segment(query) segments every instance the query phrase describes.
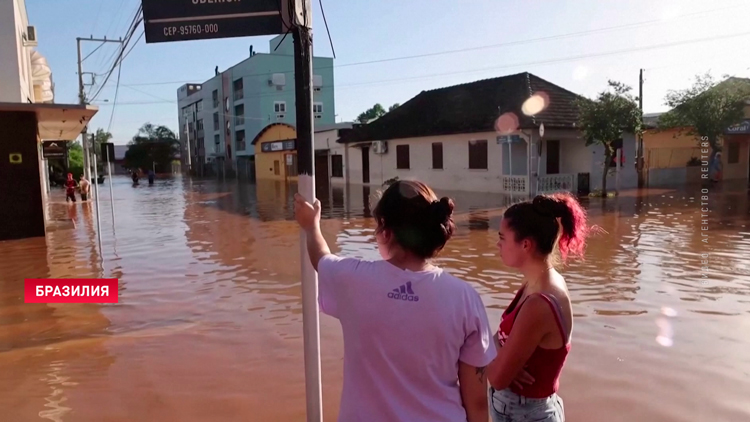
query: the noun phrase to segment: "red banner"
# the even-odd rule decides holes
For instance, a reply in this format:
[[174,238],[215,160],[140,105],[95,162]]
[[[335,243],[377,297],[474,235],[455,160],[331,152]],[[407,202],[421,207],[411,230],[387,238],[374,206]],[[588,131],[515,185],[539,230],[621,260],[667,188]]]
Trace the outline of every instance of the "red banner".
[[118,279],[25,279],[25,303],[118,303]]

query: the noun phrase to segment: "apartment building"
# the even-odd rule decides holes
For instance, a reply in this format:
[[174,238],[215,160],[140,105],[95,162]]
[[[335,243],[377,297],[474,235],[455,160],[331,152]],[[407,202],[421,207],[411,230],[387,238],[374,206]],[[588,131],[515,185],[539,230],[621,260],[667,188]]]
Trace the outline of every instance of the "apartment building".
[[[281,123],[296,128],[293,43],[292,38],[281,35],[269,40],[268,52],[257,52],[250,46],[247,58],[222,72],[216,67],[214,77],[201,83],[192,83],[181,86],[177,93],[183,168],[189,168],[193,174],[232,176],[255,178],[255,149],[252,142],[266,127]],[[333,58],[313,57],[314,113],[316,125],[335,124],[334,82]]]

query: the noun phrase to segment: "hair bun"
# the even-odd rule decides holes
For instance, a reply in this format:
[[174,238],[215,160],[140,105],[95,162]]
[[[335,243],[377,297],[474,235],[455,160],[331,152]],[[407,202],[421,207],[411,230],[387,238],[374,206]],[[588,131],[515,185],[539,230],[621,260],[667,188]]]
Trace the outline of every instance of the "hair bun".
[[438,221],[443,222],[447,220],[452,216],[454,208],[454,203],[449,197],[443,197],[439,200],[433,201],[431,204],[431,213],[435,216]]
[[533,199],[532,204],[535,210],[541,214],[548,215],[558,218],[563,216],[565,211],[566,204],[557,200],[556,198],[551,197],[542,195],[538,195]]

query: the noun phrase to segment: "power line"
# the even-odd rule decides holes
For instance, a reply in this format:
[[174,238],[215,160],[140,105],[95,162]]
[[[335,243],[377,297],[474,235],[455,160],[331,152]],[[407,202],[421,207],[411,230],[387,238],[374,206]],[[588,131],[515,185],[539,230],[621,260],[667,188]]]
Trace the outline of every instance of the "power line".
[[[656,45],[611,51],[607,52],[586,54],[555,59],[534,61],[509,65],[486,67],[477,69],[438,73],[434,74],[411,77],[381,80],[350,84],[336,85],[336,89],[359,86],[415,80],[419,80],[437,77],[482,72],[493,70],[551,64],[573,61],[584,59],[608,56],[620,54],[652,50],[660,49],[702,42],[706,42],[735,37],[750,35],[750,32],[743,32],[743,33],[689,40],[660,44]],[[155,85],[168,84],[166,83],[154,83],[122,85],[130,88],[134,86]],[[135,102],[131,103],[119,103],[123,105],[128,104],[155,104],[159,102]],[[275,96],[277,93],[265,93],[252,97]],[[177,103],[177,101],[164,101],[162,102]],[[325,87],[322,89],[333,89]]]
[[131,24],[119,51],[119,53],[105,79],[101,86],[92,97],[92,101],[100,94],[109,79],[113,73],[117,65],[121,63],[123,59],[123,55],[132,37],[140,22],[143,20],[142,15],[142,8],[143,7],[139,6],[131,23]]
[[[495,44],[429,53],[411,55],[381,59],[338,64],[331,66],[317,67],[316,69],[324,69],[339,68],[382,63],[447,55],[458,54],[466,52],[520,45],[546,41],[576,37],[610,31],[629,29],[636,27],[665,23],[659,19],[650,20],[615,26],[568,33],[522,40],[513,41]],[[748,5],[745,3],[741,3],[721,8],[707,10],[681,15],[674,19],[679,19],[697,17],[701,17],[708,13],[712,13],[740,7]],[[202,78],[196,78],[191,80],[168,81],[155,83],[146,83],[124,84],[128,86],[139,86],[177,84],[178,83],[189,83]],[[269,75],[272,73],[278,73],[293,74],[293,70],[283,72],[270,72],[244,75],[247,76],[258,76]]]

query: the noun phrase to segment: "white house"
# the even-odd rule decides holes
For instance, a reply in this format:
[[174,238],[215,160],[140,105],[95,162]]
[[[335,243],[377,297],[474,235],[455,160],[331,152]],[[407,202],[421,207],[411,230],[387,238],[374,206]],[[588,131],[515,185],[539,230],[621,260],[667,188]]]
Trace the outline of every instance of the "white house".
[[[330,149],[331,161],[343,162],[343,171],[331,174],[333,183],[348,183],[380,186],[391,178],[424,180],[436,189],[513,194],[529,194],[564,190],[585,193],[601,184],[603,156],[601,147],[587,147],[576,126],[577,112],[573,102],[580,96],[529,73],[522,73],[423,92],[372,123],[346,131],[338,142],[343,146]],[[620,147],[630,162],[634,156],[635,138],[626,135]],[[638,185],[634,167],[631,172],[620,172],[620,186]],[[612,175],[609,187],[614,187],[616,176]]]

